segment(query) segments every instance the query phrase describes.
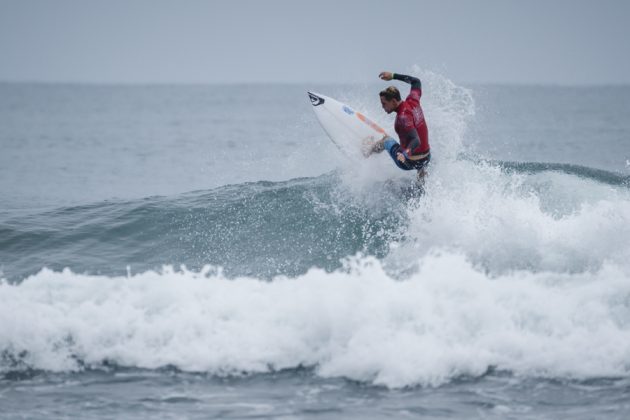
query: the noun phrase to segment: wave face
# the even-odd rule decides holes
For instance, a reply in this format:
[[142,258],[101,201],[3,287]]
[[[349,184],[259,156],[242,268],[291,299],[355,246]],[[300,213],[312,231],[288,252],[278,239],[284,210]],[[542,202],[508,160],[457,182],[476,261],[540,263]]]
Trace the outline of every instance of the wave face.
[[186,194],[173,198],[158,197],[126,202],[115,202],[60,209],[29,217],[9,220],[1,228],[0,245],[7,254],[6,274],[16,281],[46,266],[55,269],[70,267],[75,271],[109,274],[126,273],[127,268],[141,271],[172,264],[198,269],[208,264],[222,267],[228,276],[249,275],[267,279],[280,274],[290,276],[304,274],[311,266],[332,270],[341,266],[340,260],[358,252],[380,256],[386,253],[389,239],[400,234],[397,227],[405,215],[405,203],[401,198],[414,195],[412,183],[388,183],[374,186],[373,192],[381,197],[369,206],[340,186],[338,173],[317,178],[299,179],[279,183],[261,182],[221,187],[213,190]]
[[[375,256],[387,262],[401,253],[403,247],[418,257],[435,248],[458,249],[476,263],[482,263],[489,269],[571,270],[598,267],[605,260],[624,262],[628,252],[625,240],[628,230],[628,179],[616,174],[572,165],[473,161],[461,160],[447,169],[462,172],[442,174],[442,167],[435,168],[431,178],[444,177],[437,183],[428,183],[425,198],[412,180],[398,179],[352,184],[354,174],[332,173],[315,178],[305,178],[282,182],[262,182],[234,185],[172,197],[164,197],[63,208],[6,220],[0,227],[5,279],[19,281],[45,267],[57,270],[69,267],[76,272],[116,275],[159,268],[167,264],[199,270],[205,265],[220,266],[228,276],[246,275],[266,279],[279,275],[296,276],[315,266],[330,271],[341,268],[343,259],[358,253]],[[499,257],[505,260],[498,266]]]
[[[509,162],[484,159],[465,145],[468,122],[476,117],[472,93],[434,74],[421,75],[432,96],[424,99],[435,155],[425,187],[419,189],[412,178],[395,170],[387,159],[371,159],[361,166],[280,182],[247,182],[177,195],[101,202],[4,217],[0,226],[0,246],[4,280],[0,285],[0,368],[4,373],[27,369],[66,371],[115,365],[153,369],[168,366],[187,371],[229,375],[308,367],[323,377],[343,377],[394,388],[417,385],[439,385],[463,376],[479,377],[496,370],[527,376],[558,378],[628,377],[630,370],[630,191],[627,175],[570,163]],[[361,105],[361,100],[350,95],[342,100]]]

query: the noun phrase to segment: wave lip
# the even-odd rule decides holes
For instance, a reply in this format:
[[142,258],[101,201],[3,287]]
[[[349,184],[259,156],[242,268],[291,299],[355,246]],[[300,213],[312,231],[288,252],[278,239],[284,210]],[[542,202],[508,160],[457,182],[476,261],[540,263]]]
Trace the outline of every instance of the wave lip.
[[624,175],[617,172],[608,171],[589,167],[581,165],[563,163],[545,162],[521,162],[499,161],[497,164],[508,171],[516,171],[522,173],[539,173],[549,171],[554,171],[576,176],[582,178],[590,179],[601,183],[613,186],[621,186],[630,187],[630,175]]
[[280,277],[270,282],[244,277],[228,281],[219,271],[207,267],[203,272],[177,271],[167,268],[160,272],[150,271],[127,277],[92,276],[44,270],[18,285],[0,285],[0,334],[1,370],[7,372],[23,367],[56,371],[69,371],[111,363],[121,366],[154,369],[171,365],[181,370],[224,375],[263,372],[311,366],[322,377],[341,377],[394,388],[418,385],[438,386],[463,375],[480,377],[490,369],[506,370],[518,375],[562,378],[627,377],[630,373],[630,274],[610,263],[597,271],[574,274],[516,272],[492,278],[476,268],[461,255],[447,252],[429,254],[419,262],[419,271],[405,281],[392,280],[378,260],[361,257],[347,262],[346,268],[330,273],[314,268],[296,279]]

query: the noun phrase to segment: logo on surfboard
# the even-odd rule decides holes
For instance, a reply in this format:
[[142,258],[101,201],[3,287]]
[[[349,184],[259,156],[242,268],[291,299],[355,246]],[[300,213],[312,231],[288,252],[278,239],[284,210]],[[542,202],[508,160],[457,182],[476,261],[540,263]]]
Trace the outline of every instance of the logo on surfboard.
[[344,105],[342,108],[342,109],[346,114],[350,115],[354,115],[354,111],[350,108],[348,106]]
[[308,94],[313,106],[317,106],[322,104],[325,102],[324,99],[310,92],[308,92]]

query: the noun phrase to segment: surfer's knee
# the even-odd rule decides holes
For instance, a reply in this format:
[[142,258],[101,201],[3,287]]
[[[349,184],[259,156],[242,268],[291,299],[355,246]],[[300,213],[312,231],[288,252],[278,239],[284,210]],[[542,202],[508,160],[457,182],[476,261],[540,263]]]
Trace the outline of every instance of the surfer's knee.
[[392,149],[396,144],[397,146],[397,142],[393,139],[390,137],[388,137],[384,139],[383,146],[390,154]]

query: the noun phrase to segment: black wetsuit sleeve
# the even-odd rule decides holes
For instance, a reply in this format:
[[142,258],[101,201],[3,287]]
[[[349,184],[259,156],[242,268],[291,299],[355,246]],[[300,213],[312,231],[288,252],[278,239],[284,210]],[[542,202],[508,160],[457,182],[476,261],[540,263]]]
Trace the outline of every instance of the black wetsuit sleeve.
[[413,151],[417,149],[420,145],[420,140],[417,131],[414,129],[409,131],[408,136],[408,142],[407,147],[410,152],[413,153]]
[[398,74],[394,73],[393,75],[393,79],[403,81],[403,82],[411,84],[411,88],[414,89],[414,88],[421,89],[421,82],[418,78],[406,75]]

